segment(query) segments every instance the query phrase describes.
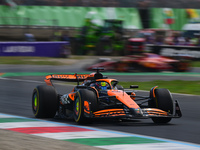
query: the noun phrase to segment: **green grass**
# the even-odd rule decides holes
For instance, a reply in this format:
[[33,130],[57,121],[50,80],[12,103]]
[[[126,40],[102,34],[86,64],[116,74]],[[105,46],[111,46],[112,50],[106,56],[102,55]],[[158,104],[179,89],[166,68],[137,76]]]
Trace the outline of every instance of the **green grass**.
[[200,81],[180,81],[182,80],[167,81],[155,80],[157,81],[145,82],[122,82],[118,83],[120,84],[125,88],[129,88],[131,84],[132,85],[139,85],[138,91],[139,90],[145,90],[149,91],[152,87],[157,86],[159,87],[157,88],[166,88],[170,90],[170,92],[174,93],[191,94],[196,95],[200,95]]
[[191,64],[192,67],[200,67],[200,61],[193,61]]

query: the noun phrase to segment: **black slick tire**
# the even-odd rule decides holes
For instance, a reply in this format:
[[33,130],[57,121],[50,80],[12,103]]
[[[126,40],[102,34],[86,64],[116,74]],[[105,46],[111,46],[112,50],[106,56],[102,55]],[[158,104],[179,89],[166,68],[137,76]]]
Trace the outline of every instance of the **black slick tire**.
[[41,85],[42,86],[38,86],[33,90],[32,99],[32,107],[33,113],[36,118],[53,118],[55,116],[56,112],[58,109],[58,98],[57,93],[54,87],[53,86]]
[[[149,103],[149,107],[153,108],[157,108],[167,112],[171,114],[175,113],[174,112],[174,102],[171,94],[168,89],[155,89],[155,97],[156,95],[155,99],[151,100]],[[157,123],[167,123],[171,121],[171,118],[165,117],[156,117],[151,119],[154,121],[152,122]]]
[[73,107],[74,120],[78,123],[80,124],[91,123],[91,118],[88,118],[84,116],[84,101],[88,101],[90,104],[90,111],[93,112],[97,110],[98,108],[97,98],[96,93],[91,90],[86,89],[82,89],[78,91],[77,92],[75,96]]

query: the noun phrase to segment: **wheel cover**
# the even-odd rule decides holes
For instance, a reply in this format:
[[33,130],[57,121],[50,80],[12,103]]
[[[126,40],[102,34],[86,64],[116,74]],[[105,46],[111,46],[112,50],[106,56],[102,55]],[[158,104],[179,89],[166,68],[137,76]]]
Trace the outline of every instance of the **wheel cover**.
[[37,97],[35,95],[34,102],[34,107],[37,107]]
[[36,89],[33,95],[32,106],[35,117],[38,113],[39,107],[39,101],[38,92]]
[[36,114],[38,107],[38,101],[37,92],[35,92],[33,98],[33,109]]
[[75,112],[76,116],[78,116],[80,112],[80,102],[79,98],[80,97],[76,98],[75,103]]

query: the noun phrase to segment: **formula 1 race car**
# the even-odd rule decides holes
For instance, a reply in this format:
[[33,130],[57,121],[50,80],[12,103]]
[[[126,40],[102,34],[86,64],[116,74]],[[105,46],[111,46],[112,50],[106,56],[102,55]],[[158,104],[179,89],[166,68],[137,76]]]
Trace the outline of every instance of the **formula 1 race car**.
[[[133,90],[129,89],[125,89],[120,85],[116,79],[110,79],[104,76],[100,72],[101,68],[97,68],[95,73],[87,74],[59,74],[47,75],[45,81],[47,85],[42,85],[38,86],[33,90],[32,99],[32,109],[34,114],[36,118],[52,118],[56,115],[68,118],[72,116],[77,123],[86,123],[90,122],[95,118],[109,118],[125,120],[139,119],[146,118],[150,118],[156,123],[168,123],[173,118],[179,118],[182,116],[180,108],[177,100],[173,100],[172,96],[168,89],[158,89],[157,86],[153,87],[150,91],[148,97],[141,96],[137,96]],[[65,95],[58,94],[53,84],[52,85],[52,80],[56,80],[73,82],[77,82],[77,84],[70,93],[64,94]],[[138,85],[131,85],[130,88],[138,88]],[[83,82],[80,85],[79,82]]]
[[157,54],[151,53],[143,53],[139,55],[130,55],[122,58],[118,60],[105,59],[101,59],[97,62],[92,64],[92,65],[86,67],[86,70],[92,70],[92,68],[97,67],[104,67],[106,72],[107,71],[127,72],[137,72],[144,71],[142,72],[149,71],[169,71],[184,72],[188,71],[190,67],[190,63],[189,59],[183,59],[183,57],[179,57],[175,59],[162,56]]

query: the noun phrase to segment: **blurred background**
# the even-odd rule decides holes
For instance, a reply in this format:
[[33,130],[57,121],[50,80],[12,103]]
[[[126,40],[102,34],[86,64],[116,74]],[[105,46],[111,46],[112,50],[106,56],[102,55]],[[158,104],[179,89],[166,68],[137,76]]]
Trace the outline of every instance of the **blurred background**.
[[[29,117],[33,117],[31,106],[29,102],[32,91],[38,84],[43,84],[45,75],[53,73],[76,73],[85,72],[95,67],[104,67],[106,71],[115,71],[104,75],[115,78],[124,84],[140,85],[140,90],[147,90],[156,85],[162,88],[168,88],[172,93],[194,94],[196,95],[188,95],[172,94],[176,99],[180,100],[181,107],[183,114],[183,119],[174,119],[174,123],[167,125],[157,126],[145,121],[113,125],[113,123],[108,124],[98,123],[92,125],[95,127],[164,138],[194,143],[199,144],[199,116],[198,112],[199,107],[200,47],[200,0],[101,0],[0,0],[0,74],[1,88],[0,86],[1,103],[0,108],[2,113],[12,114]],[[149,93],[139,91],[143,96]],[[135,72],[133,73],[115,73],[117,72]],[[3,65],[5,64],[21,64],[19,65]],[[157,73],[158,71],[171,71],[167,72]],[[72,90],[70,85],[67,90]]]
[[[0,56],[14,56],[12,55],[35,56],[66,57],[70,55],[92,55],[119,56],[140,54],[146,52],[154,53],[162,56],[173,57],[181,56],[181,59],[187,57],[188,60],[199,60],[200,56],[199,48],[200,42],[200,19],[199,0],[178,0],[174,1],[154,0],[57,0],[53,1],[47,0],[0,0],[0,41],[2,42]],[[44,43],[38,47],[33,44],[38,42],[49,42],[54,43],[50,51],[36,53],[42,49],[50,48]],[[30,42],[24,45],[23,41]],[[47,53],[53,53],[49,55]]]

